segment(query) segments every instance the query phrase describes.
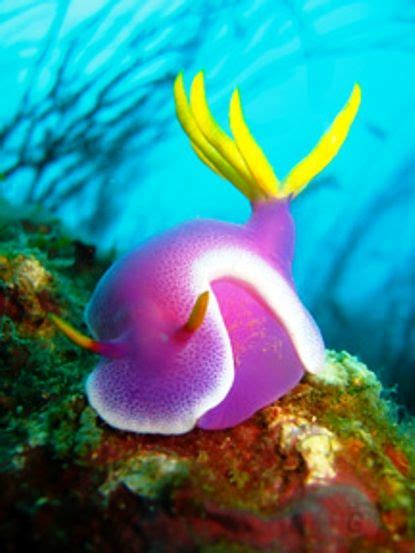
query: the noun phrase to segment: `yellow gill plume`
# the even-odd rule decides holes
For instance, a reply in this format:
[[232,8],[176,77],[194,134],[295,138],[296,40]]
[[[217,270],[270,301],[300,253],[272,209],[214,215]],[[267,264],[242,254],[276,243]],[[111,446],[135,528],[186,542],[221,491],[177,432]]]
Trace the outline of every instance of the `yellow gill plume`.
[[213,168],[217,173],[225,178],[235,185],[244,195],[251,199],[250,186],[248,182],[233,168],[211,144],[206,138],[195,119],[184,88],[183,74],[181,72],[175,80],[174,89],[174,94],[177,116],[184,130],[189,137],[192,145],[196,152],[203,161],[207,160],[209,166]]
[[266,197],[284,197],[280,182],[276,176],[273,169],[263,151],[252,135],[244,118],[239,92],[237,88],[231,97],[229,117],[230,117],[230,125],[238,150],[248,166],[252,175],[253,181],[253,186],[258,186]]
[[239,91],[235,90],[231,99],[229,115],[233,138],[224,131],[215,120],[207,103],[203,72],[199,72],[193,80],[189,100],[185,90],[183,72],[178,75],[174,84],[174,94],[177,117],[189,139],[194,150],[201,160],[220,176],[227,179],[252,202],[274,198],[284,198],[296,196],[306,187],[309,182],[329,164],[339,151],[346,138],[357,113],[361,99],[360,87],[356,84],[346,104],[313,150],[295,166],[283,181],[279,180],[263,151],[252,135],[243,114]]
[[361,90],[359,85],[355,84],[351,94],[345,105],[313,150],[301,161],[295,166],[284,180],[284,188],[287,194],[295,196],[299,194],[315,176],[321,172],[335,157],[346,139],[352,124],[357,114],[361,100]]

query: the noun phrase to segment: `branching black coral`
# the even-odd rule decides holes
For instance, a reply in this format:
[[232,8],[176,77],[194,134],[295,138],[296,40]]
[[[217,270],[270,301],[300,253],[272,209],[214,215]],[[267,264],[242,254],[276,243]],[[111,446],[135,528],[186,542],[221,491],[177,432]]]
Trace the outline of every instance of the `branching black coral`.
[[139,174],[147,148],[163,138],[168,120],[166,100],[170,95],[170,87],[177,70],[197,47],[205,13],[192,12],[192,28],[186,36],[176,37],[174,31],[175,19],[187,17],[180,9],[166,15],[166,21],[160,26],[160,13],[153,17],[129,2],[118,3],[108,2],[75,25],[67,23],[71,5],[70,1],[56,4],[54,16],[48,24],[44,23],[45,17],[39,10],[48,6],[48,2],[17,7],[3,14],[3,23],[20,27],[30,22],[37,13],[45,32],[38,45],[35,61],[26,73],[22,87],[23,92],[15,112],[0,130],[1,172],[3,178],[14,187],[19,186],[19,196],[22,202],[41,203],[52,211],[58,211],[64,202],[78,211],[80,207],[84,218],[91,228],[82,228],[87,233],[97,235],[114,217],[114,197],[118,182],[125,192],[125,179],[119,180],[119,169],[134,160],[135,176]]

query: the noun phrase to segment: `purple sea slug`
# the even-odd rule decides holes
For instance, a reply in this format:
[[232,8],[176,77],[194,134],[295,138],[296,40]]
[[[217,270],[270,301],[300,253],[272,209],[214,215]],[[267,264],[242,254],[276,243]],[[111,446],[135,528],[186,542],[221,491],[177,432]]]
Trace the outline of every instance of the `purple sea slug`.
[[176,78],[174,89],[177,116],[197,155],[214,171],[237,187],[251,201],[252,215],[246,224],[240,225],[210,220],[195,220],[151,240],[119,259],[100,280],[86,309],[86,321],[95,339],[84,336],[56,316],[53,321],[74,341],[99,353],[103,357],[85,383],[90,404],[109,425],[120,429],[143,433],[182,434],[197,426],[204,429],[222,429],[236,425],[284,395],[297,384],[305,372],[318,373],[324,365],[324,345],[318,328],[296,294],[291,272],[294,244],[294,226],[290,211],[290,202],[337,154],[357,113],[361,95],[359,86],[355,85],[348,101],[312,152],[293,169],[283,181],[278,179],[263,152],[252,136],[245,121],[238,91],[233,92],[230,105],[230,126],[233,138],[218,126],[207,104],[203,74],[199,73],[193,81],[189,99],[186,94],[182,73]]

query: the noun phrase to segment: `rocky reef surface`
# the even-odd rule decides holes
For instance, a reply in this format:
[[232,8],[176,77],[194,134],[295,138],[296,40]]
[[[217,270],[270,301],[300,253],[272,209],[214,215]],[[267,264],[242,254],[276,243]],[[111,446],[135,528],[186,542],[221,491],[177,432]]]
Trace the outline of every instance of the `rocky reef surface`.
[[105,425],[87,404],[83,389],[84,379],[96,362],[95,356],[74,346],[51,324],[48,313],[57,313],[84,331],[81,313],[92,289],[109,262],[97,259],[94,249],[65,236],[57,223],[2,208],[0,215],[0,362],[1,376],[0,399],[0,542],[4,551],[168,552],[237,553],[258,552],[415,552],[415,429],[413,421],[402,413],[371,370],[347,353],[328,352],[326,369],[320,377],[307,376],[291,393],[234,429],[210,432],[195,430],[183,436],[146,436],[118,431]]

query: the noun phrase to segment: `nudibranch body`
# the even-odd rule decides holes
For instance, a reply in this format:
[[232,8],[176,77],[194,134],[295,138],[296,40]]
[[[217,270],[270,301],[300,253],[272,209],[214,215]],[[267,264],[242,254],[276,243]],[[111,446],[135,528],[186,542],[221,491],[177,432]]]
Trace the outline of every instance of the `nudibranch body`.
[[181,74],[176,80],[174,89],[177,115],[197,154],[211,169],[234,184],[250,201],[253,209],[252,216],[244,226],[209,220],[198,220],[183,225],[152,240],[118,260],[101,279],[87,308],[86,319],[95,339],[85,338],[56,318],[57,324],[75,340],[101,354],[102,359],[87,380],[86,388],[89,401],[103,419],[116,428],[145,433],[180,434],[198,426],[205,429],[219,429],[233,426],[245,420],[258,410],[276,400],[295,386],[306,371],[316,373],[324,366],[324,346],[319,330],[297,296],[291,274],[294,240],[294,225],[289,210],[290,202],[337,154],[356,115],[360,101],[360,88],[356,85],[347,103],[313,151],[280,182],[248,128],[243,115],[238,92],[233,93],[230,108],[230,123],[233,139],[216,124],[206,101],[203,74],[199,73],[193,81],[189,102]]

